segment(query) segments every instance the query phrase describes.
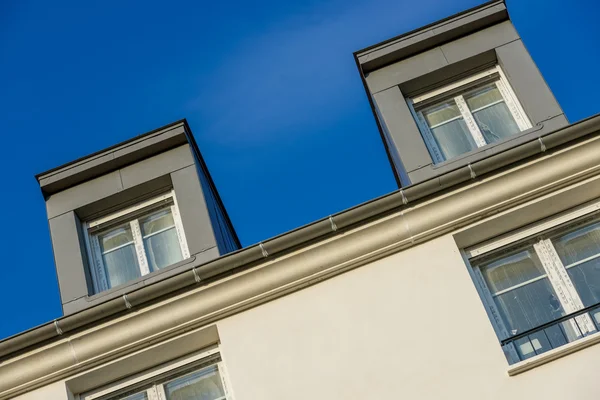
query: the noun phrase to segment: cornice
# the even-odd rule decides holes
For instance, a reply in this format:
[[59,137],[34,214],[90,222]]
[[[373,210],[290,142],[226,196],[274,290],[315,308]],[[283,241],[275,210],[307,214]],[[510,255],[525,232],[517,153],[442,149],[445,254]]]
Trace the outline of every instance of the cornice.
[[457,229],[499,212],[576,183],[600,173],[600,137],[595,137],[563,149],[546,153],[535,160],[474,180],[470,184],[410,203],[399,211],[373,220],[353,229],[341,232],[295,251],[273,259],[268,258],[251,268],[186,292],[78,332],[64,334],[59,340],[6,360],[0,364],[0,399],[5,399],[64,378],[187,331],[219,320],[225,317],[301,289],[307,286]]

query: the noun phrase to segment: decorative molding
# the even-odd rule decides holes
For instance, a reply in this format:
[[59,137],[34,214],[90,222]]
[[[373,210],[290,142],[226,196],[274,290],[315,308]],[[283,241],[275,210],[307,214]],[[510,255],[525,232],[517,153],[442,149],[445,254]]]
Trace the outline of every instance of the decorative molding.
[[[20,394],[126,355],[146,346],[168,339],[188,330],[202,326],[290,293],[420,243],[477,222],[489,216],[569,187],[574,187],[578,182],[600,174],[600,138],[595,138],[544,156],[525,164],[488,176],[440,196],[411,203],[398,212],[349,230],[342,231],[334,236],[298,250],[284,257],[264,259],[262,263],[224,279],[204,285],[200,284],[195,289],[120,317],[98,324],[91,329],[66,333],[58,339],[0,363],[0,400],[8,399]],[[189,270],[189,279],[194,280],[193,273]]]

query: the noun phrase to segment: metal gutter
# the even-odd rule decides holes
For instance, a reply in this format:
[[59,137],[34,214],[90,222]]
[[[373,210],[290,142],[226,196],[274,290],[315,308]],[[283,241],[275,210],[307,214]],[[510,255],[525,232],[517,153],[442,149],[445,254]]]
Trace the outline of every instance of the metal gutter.
[[600,134],[600,114],[591,117],[515,147],[426,181],[404,188],[307,225],[238,251],[226,255],[202,265],[192,263],[193,268],[164,280],[129,293],[125,296],[114,299],[82,311],[56,320],[0,341],[0,362],[24,350],[32,348],[37,345],[55,340],[65,334],[129,311],[135,311],[164,296],[187,289],[191,289],[200,283],[209,280],[214,280],[243,267],[249,267],[267,258],[272,259],[312,242],[332,236],[341,231],[365,223],[374,218],[386,215],[393,211],[398,211],[417,201],[450,188],[454,188],[460,185],[513,164],[542,155],[549,150],[558,148],[584,137]]

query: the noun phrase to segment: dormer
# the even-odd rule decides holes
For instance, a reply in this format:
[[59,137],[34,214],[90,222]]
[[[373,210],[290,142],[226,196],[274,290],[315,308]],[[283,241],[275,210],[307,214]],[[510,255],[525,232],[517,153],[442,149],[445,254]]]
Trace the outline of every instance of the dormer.
[[45,199],[63,311],[70,314],[115,297],[124,295],[138,288],[199,265],[240,248],[240,244],[186,120],[169,125],[43,173],[36,176]]
[[354,53],[399,187],[406,186],[427,180],[513,147],[567,125],[567,119],[529,54],[513,25],[503,1],[493,1],[360,51]]

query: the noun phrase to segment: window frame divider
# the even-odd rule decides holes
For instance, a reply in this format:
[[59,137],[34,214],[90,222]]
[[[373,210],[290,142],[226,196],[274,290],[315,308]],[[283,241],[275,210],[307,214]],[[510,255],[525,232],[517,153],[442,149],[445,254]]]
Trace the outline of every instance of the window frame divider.
[[488,144],[485,139],[474,117],[470,111],[468,105],[464,99],[463,95],[458,95],[453,98],[456,103],[458,108],[461,113],[469,131],[478,149]]
[[181,216],[179,209],[177,198],[175,193],[173,190],[172,194],[173,202],[171,209],[173,217],[175,224],[176,232],[179,240],[180,248],[182,253],[182,257],[184,260],[190,258],[190,253],[185,232],[183,228],[183,224]]
[[425,120],[423,115],[421,111],[417,112],[415,110],[412,99],[407,99],[408,107],[424,139],[429,152],[433,159],[434,164],[440,163],[445,160],[437,143],[433,134]]
[[140,226],[138,217],[130,221],[130,225],[135,245],[135,249],[137,257],[141,276],[147,275],[151,272],[149,264],[147,258]]
[[532,125],[524,110],[501,67],[497,64],[496,69],[501,79],[495,82],[511,113],[514,117],[517,124],[522,131],[532,128]]

